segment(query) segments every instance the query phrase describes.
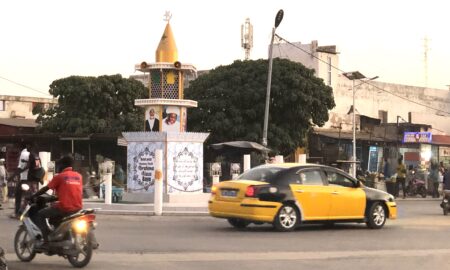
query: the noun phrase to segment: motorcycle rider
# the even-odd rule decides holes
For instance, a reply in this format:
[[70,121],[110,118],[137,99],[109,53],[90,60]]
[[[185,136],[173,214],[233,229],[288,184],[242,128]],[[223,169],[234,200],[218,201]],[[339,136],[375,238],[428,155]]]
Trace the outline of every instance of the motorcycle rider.
[[39,211],[36,217],[36,225],[41,229],[43,239],[42,248],[46,247],[48,244],[48,239],[49,229],[46,223],[46,219],[61,218],[81,210],[83,206],[82,203],[82,176],[72,168],[74,160],[71,156],[67,155],[61,158],[58,162],[62,171],[62,172],[54,177],[48,184],[49,185],[43,187],[30,198],[32,200],[45,193],[50,189],[54,190],[58,198],[58,202],[50,206]]

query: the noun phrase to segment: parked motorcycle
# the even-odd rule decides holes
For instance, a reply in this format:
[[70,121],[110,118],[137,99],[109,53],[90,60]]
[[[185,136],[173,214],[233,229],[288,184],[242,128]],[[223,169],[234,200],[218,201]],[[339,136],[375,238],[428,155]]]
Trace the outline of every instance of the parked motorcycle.
[[443,197],[442,201],[440,205],[443,210],[443,214],[446,215],[450,212],[450,190],[444,190],[443,193]]
[[94,249],[98,248],[98,244],[95,238],[94,230],[96,226],[94,209],[84,209],[58,220],[48,220],[47,225],[50,231],[48,238],[49,242],[48,245],[42,245],[43,240],[41,231],[34,222],[37,212],[46,207],[49,203],[57,200],[56,196],[44,194],[37,198],[34,202],[29,201],[20,218],[21,224],[16,233],[14,240],[14,246],[16,255],[21,261],[28,262],[32,261],[37,253],[42,253],[46,255],[58,255],[68,259],[71,265],[80,268],[85,266],[90,262]]
[[427,191],[426,187],[425,182],[424,180],[413,177],[408,183],[406,187],[406,194],[409,196],[415,196],[419,194],[420,195],[424,198],[427,196]]

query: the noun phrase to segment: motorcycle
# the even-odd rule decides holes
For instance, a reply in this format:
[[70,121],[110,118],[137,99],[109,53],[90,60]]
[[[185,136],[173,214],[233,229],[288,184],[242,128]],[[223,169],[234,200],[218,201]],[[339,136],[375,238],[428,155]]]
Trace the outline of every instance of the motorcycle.
[[443,193],[443,197],[442,201],[440,205],[443,210],[443,214],[446,215],[450,212],[450,190],[444,190]]
[[406,194],[409,196],[415,196],[419,194],[420,195],[424,198],[427,196],[427,190],[425,185],[425,181],[422,180],[415,177],[413,177],[408,183],[406,187]]
[[43,241],[42,232],[35,223],[36,214],[50,203],[56,201],[57,197],[52,195],[44,194],[33,201],[29,201],[24,210],[20,218],[21,224],[16,233],[14,240],[14,244],[15,252],[20,261],[31,262],[38,253],[42,253],[49,256],[58,255],[67,259],[72,266],[79,268],[86,266],[90,261],[93,254],[93,250],[98,248],[98,244],[95,237],[94,231],[96,226],[94,209],[84,209],[58,220],[47,220],[47,225],[50,231],[48,238],[48,245],[42,245]]

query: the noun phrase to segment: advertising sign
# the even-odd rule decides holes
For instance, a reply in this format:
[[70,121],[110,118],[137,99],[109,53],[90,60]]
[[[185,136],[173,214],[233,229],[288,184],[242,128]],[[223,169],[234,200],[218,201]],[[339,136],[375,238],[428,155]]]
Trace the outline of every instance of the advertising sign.
[[404,132],[403,143],[431,143],[432,141],[432,133],[430,132]]

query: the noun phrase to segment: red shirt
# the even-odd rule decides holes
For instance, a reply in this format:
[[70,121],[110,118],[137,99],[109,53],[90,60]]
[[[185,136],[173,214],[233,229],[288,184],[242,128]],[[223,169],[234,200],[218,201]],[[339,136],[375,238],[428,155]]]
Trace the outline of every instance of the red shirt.
[[82,181],[82,177],[79,173],[72,170],[72,167],[68,167],[63,170],[63,172],[57,175],[49,182],[48,186],[50,189],[54,189],[60,201],[55,206],[64,212],[72,212],[77,211],[82,209],[82,188],[83,184]]

